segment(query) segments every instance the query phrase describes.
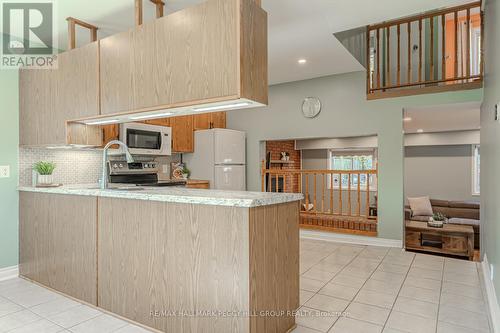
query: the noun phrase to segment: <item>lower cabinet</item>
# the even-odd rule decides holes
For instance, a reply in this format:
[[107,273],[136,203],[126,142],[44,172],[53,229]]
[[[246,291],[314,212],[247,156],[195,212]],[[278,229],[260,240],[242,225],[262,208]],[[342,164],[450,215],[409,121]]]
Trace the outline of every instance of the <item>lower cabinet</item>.
[[25,192],[20,192],[19,197],[20,213],[19,217],[20,259],[20,275],[68,295],[97,306],[97,198],[93,197]]

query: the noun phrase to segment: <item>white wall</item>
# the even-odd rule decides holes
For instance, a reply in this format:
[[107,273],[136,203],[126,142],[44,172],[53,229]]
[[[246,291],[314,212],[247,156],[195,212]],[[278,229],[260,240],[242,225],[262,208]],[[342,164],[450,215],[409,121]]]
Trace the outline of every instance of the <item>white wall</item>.
[[472,195],[472,162],[473,150],[472,145],[455,145],[451,146],[417,146],[405,148],[405,198],[409,197],[428,196],[434,199],[465,201],[479,201],[481,197]]
[[[402,115],[404,107],[420,106],[477,101],[482,100],[482,90],[474,90],[417,96],[367,101],[366,94],[366,72],[357,72],[271,86],[268,107],[248,110],[240,110],[228,112],[228,128],[245,131],[247,135],[247,185],[249,190],[260,191],[261,141],[269,140],[327,138],[378,135],[379,187],[379,238],[402,239],[403,229],[403,137]],[[315,96],[321,99],[323,106],[321,114],[313,119],[305,119],[300,111],[303,99],[309,96]]]
[[495,273],[494,280],[497,296],[500,300],[500,207],[499,203],[500,195],[499,177],[500,163],[500,122],[495,121],[495,105],[500,103],[500,45],[499,41],[500,21],[500,0],[486,0],[485,5],[485,60],[485,80],[484,99],[481,110],[481,189],[482,193],[481,202],[481,220],[483,232],[481,234],[482,254],[486,254]]

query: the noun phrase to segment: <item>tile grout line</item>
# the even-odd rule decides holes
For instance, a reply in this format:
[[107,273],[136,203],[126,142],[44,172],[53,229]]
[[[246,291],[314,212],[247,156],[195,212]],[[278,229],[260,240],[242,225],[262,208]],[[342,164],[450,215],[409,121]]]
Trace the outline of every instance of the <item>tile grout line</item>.
[[[322,288],[315,293],[308,301],[317,295],[323,296],[327,296],[325,295],[320,294],[319,295],[319,291],[327,285],[351,263],[359,256],[359,254],[367,248],[367,246],[363,246],[363,250],[357,253],[356,254],[352,259],[345,264],[344,265],[342,269],[336,273],[334,275],[329,281],[324,284]],[[344,246],[345,245],[341,245],[333,251],[330,255],[326,256],[321,260],[319,261],[323,261],[325,258],[330,256],[336,252],[337,252],[340,247]],[[339,317],[337,317],[337,318],[333,323],[328,329],[327,332],[331,330],[331,329],[335,324],[338,321]],[[324,311],[322,310],[316,309],[311,307],[307,307],[318,311]],[[319,262],[314,265],[310,268],[312,269],[315,265],[319,263]],[[344,310],[350,305],[350,301],[348,305]],[[311,327],[306,327],[309,328]]]
[[[390,249],[388,249],[386,253],[375,269],[372,272],[365,280],[365,281],[358,291],[353,297],[352,299],[344,310],[345,311],[354,301],[354,300],[361,290],[366,283],[375,272],[379,266],[380,266],[387,255],[389,253]],[[360,254],[364,251],[370,247],[366,246],[363,250],[358,253],[357,254],[350,262],[346,264],[342,270],[339,273],[342,271],[357,258],[358,258]],[[337,322],[339,318],[337,318],[337,319],[328,330],[329,332]],[[367,323],[373,324],[373,323],[362,320],[356,319],[358,320]],[[365,303],[360,303],[363,304]]]
[[382,330],[385,330],[388,321],[394,309],[395,304],[400,295],[400,293],[408,277],[409,272],[411,269],[416,258],[416,254],[413,254],[413,257],[406,273],[402,283],[397,294],[394,302],[384,323]]
[[444,276],[446,265],[446,259],[443,260],[442,269],[441,280],[439,296],[438,303],[438,307],[436,317],[436,323],[435,332],[437,333],[438,329],[439,317],[441,306],[441,299],[443,286],[444,280]]

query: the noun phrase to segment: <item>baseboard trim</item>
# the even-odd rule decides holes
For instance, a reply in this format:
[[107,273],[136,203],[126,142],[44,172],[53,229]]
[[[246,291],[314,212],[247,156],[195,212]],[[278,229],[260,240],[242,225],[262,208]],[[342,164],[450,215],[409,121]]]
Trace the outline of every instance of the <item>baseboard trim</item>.
[[481,264],[483,276],[482,277],[484,290],[486,295],[486,299],[490,317],[490,323],[492,326],[492,331],[495,333],[500,333],[500,306],[496,294],[494,285],[490,277],[490,267],[488,261],[486,253]]
[[397,240],[363,236],[357,235],[342,234],[338,233],[316,231],[310,230],[300,230],[300,237],[303,239],[308,239],[334,242],[352,244],[387,247],[402,248],[403,245],[401,240]]
[[2,281],[18,277],[19,275],[19,269],[17,265],[15,266],[8,267],[2,268],[0,268],[0,281]]

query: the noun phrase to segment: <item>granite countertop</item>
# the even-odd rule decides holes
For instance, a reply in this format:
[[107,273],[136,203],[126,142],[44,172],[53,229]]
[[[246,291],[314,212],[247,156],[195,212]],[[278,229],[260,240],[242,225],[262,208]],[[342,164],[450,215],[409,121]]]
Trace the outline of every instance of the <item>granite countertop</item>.
[[249,208],[277,204],[302,200],[304,196],[299,193],[273,193],[217,190],[195,189],[188,189],[184,187],[141,187],[138,189],[129,185],[125,189],[121,187],[104,190],[99,189],[97,185],[93,184],[83,184],[81,185],[70,185],[52,188],[40,188],[25,186],[20,186],[18,190],[24,192],[30,192],[60,194],[130,199],[152,201],[193,204],[224,206]]

